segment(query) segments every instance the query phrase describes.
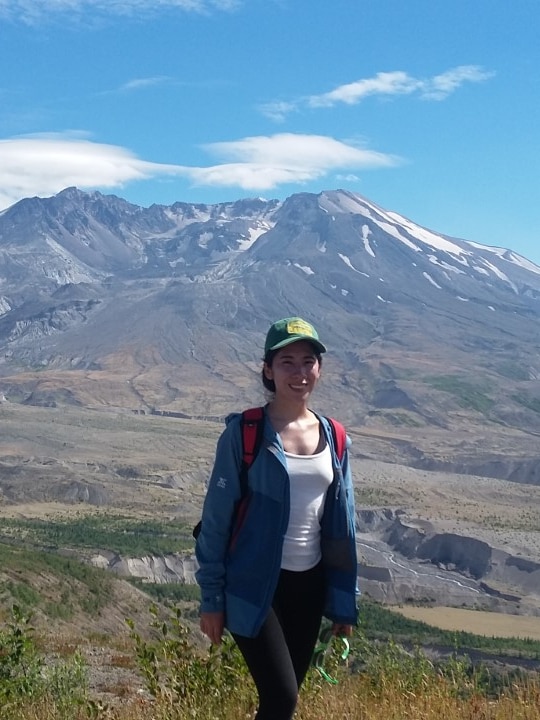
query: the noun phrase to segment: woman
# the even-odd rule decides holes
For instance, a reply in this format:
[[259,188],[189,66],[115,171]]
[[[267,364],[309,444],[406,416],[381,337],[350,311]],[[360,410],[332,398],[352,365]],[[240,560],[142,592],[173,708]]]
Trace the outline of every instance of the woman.
[[347,450],[339,461],[329,421],[308,408],[308,401],[321,375],[321,356],[326,350],[313,326],[300,318],[287,318],[272,324],[266,337],[262,381],[273,397],[265,407],[262,444],[249,471],[249,503],[240,528],[235,526],[235,508],[242,495],[239,476],[242,459],[242,438],[239,413],[228,417],[226,428],[218,441],[215,463],[208,487],[196,549],[198,564],[197,580],[201,588],[201,629],[214,644],[219,644],[225,627],[231,632],[247,664],[260,696],[256,720],[290,720],[294,715],[299,689],[309,667],[323,615],[332,620],[334,635],[349,636],[356,621],[356,562],[353,491]]

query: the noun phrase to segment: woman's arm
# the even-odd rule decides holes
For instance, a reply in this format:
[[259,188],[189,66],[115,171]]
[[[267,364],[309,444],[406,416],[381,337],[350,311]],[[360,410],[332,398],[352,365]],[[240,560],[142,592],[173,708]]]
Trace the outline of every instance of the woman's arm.
[[195,551],[199,567],[196,573],[196,578],[201,590],[201,613],[224,613],[225,562],[236,504],[240,498],[241,492],[239,477],[241,457],[240,416],[231,420],[218,440],[214,465],[209,482],[203,507],[201,531],[197,539]]

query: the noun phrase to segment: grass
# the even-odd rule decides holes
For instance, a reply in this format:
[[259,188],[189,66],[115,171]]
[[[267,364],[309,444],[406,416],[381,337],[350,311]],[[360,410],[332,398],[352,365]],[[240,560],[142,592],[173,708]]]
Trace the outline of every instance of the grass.
[[459,406],[463,408],[472,409],[484,414],[488,412],[492,407],[495,402],[486,394],[485,389],[481,386],[467,381],[458,376],[447,375],[425,377],[424,381],[432,387],[436,389],[452,395],[456,400]]
[[86,515],[68,519],[44,520],[32,518],[0,518],[0,539],[10,540],[14,539],[27,545],[47,548],[57,550],[68,548],[73,549],[88,549],[105,548],[110,551],[132,557],[173,553],[193,548],[192,528],[183,523],[163,520],[158,521],[133,519],[105,513],[90,515]]
[[172,604],[182,601],[199,601],[200,597],[200,591],[198,585],[182,583],[155,583],[143,582],[137,579],[133,578],[128,581],[140,589],[160,603]]
[[[4,653],[0,655],[0,691],[10,701],[3,705],[2,720],[194,720],[238,720],[252,717],[256,706],[254,687],[239,653],[232,641],[226,638],[221,647],[202,650],[194,646],[178,609],[166,615],[156,606],[150,606],[150,635],[145,631],[143,639],[132,621],[128,623],[131,629],[131,652],[116,656],[119,667],[135,667],[144,680],[144,693],[133,693],[125,683],[116,687],[117,702],[108,702],[89,694],[84,684],[84,673],[79,661],[59,664],[55,682],[46,685],[40,681],[45,666],[33,643],[31,627],[18,610],[7,632],[0,632]],[[371,608],[362,619],[368,631],[358,630],[352,640],[351,662],[347,667],[335,652],[327,661],[327,669],[339,682],[335,685],[329,684],[312,668],[302,689],[295,720],[488,720],[540,720],[540,678],[538,674],[515,673],[493,677],[484,669],[454,655],[444,662],[432,662],[417,648],[410,652],[390,637],[382,644],[369,637],[369,627],[379,619],[389,627],[394,623],[400,631],[418,631],[418,624],[411,625],[396,617],[390,622],[389,614]],[[22,666],[32,671],[30,675],[21,673]],[[32,677],[33,687],[28,686],[27,678]]]
[[[113,596],[114,578],[106,572],[90,566],[75,559],[49,552],[36,551],[22,547],[16,547],[0,544],[0,567],[7,578],[2,584],[0,592],[0,599],[4,604],[14,602],[27,609],[39,609],[52,619],[60,619],[69,620],[75,612],[80,610],[92,616],[97,615],[111,600]],[[35,579],[39,579],[39,588]]]

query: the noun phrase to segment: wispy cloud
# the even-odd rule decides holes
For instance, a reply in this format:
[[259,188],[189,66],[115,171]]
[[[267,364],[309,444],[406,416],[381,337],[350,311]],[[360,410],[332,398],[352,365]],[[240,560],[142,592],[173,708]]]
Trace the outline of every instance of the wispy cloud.
[[261,113],[270,119],[279,122],[284,121],[289,114],[299,109],[300,102],[275,101],[259,105],[259,109]]
[[168,83],[173,81],[171,77],[165,76],[153,76],[155,77],[137,78],[133,79],[123,84],[119,89],[120,91],[127,92],[135,91]]
[[465,83],[476,83],[483,82],[493,77],[496,73],[487,71],[478,66],[460,66],[433,77],[430,81],[426,82],[422,90],[422,96],[427,99],[439,100],[443,100]]
[[153,14],[166,10],[172,10],[176,9],[188,12],[206,13],[215,10],[233,10],[240,6],[243,0],[0,0],[0,18],[6,18],[13,21],[31,24],[60,15],[76,15],[85,12],[97,12],[103,15],[118,15],[129,16],[143,14]]
[[264,115],[276,121],[282,121],[289,113],[306,108],[332,107],[338,104],[356,105],[371,96],[392,97],[415,94],[426,100],[443,100],[466,83],[479,83],[490,79],[495,74],[473,64],[454,68],[428,79],[416,78],[403,71],[382,72],[370,78],[365,78],[339,86],[326,93],[304,97],[290,101],[274,101],[263,105],[259,108]]
[[123,147],[93,142],[82,134],[71,133],[16,137],[0,140],[0,210],[25,197],[51,195],[69,186],[76,186],[84,189],[121,187],[132,181],[171,176],[181,177],[199,186],[235,187],[245,191],[267,191],[284,184],[300,184],[336,173],[354,173],[362,170],[392,167],[400,163],[400,158],[371,150],[353,142],[342,141],[326,136],[291,134],[249,137],[234,141],[208,144],[203,149],[224,162],[198,167],[150,162],[139,158]]
[[312,107],[328,107],[340,103],[352,105],[357,104],[365,98],[372,95],[388,95],[393,96],[397,95],[410,94],[419,89],[420,82],[401,71],[380,73],[373,78],[364,79],[340,86],[327,93],[307,97],[307,104]]

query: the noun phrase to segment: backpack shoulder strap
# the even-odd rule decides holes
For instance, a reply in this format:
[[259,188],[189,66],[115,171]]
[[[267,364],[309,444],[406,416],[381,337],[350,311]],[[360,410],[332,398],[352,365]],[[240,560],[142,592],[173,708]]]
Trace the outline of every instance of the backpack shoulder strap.
[[256,407],[245,410],[242,414],[241,424],[242,434],[243,451],[242,466],[240,476],[241,492],[243,496],[247,494],[247,474],[250,467],[254,461],[259,449],[262,439],[262,434],[264,422],[264,411],[263,407]]
[[338,421],[332,418],[328,417],[332,432],[337,455],[337,456],[341,464],[343,459],[346,447],[346,431],[343,425]]

